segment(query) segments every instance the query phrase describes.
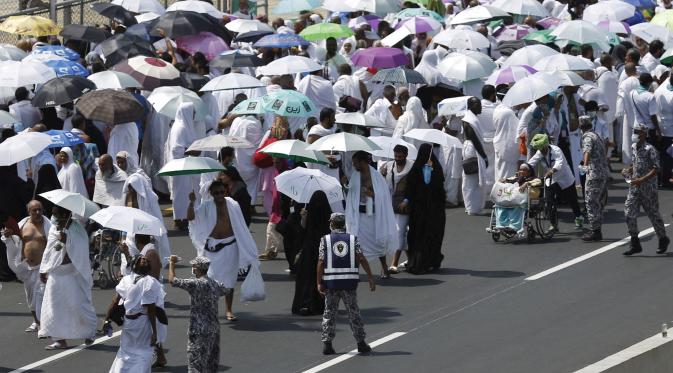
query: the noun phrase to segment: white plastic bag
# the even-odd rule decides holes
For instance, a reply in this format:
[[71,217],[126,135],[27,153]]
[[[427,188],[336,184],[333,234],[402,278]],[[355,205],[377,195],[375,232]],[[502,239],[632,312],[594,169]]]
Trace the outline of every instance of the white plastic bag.
[[519,192],[519,185],[516,183],[506,183],[496,182],[494,185],[490,195],[491,199],[497,206],[504,207],[519,207],[524,206],[527,202],[527,192]]
[[260,270],[259,269],[259,265],[253,262],[246,277],[241,286],[241,290],[240,299],[241,302],[254,301],[260,301],[265,299],[265,287]]

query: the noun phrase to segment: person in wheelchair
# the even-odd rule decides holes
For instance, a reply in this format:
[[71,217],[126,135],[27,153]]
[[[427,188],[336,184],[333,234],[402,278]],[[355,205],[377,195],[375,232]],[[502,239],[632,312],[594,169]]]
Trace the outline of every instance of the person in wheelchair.
[[537,187],[541,186],[541,180],[536,177],[535,176],[533,167],[527,163],[522,163],[519,167],[517,174],[511,177],[499,181],[505,183],[515,183],[519,185],[519,191],[524,192],[529,187]]
[[[508,207],[500,206],[496,203],[494,207],[496,220],[495,221],[497,227],[508,233],[514,234],[518,232],[522,231],[526,213],[528,206],[524,206]],[[529,190],[529,188],[537,188],[541,186],[543,182],[535,176],[533,167],[527,163],[522,163],[519,167],[518,171],[516,175],[499,181],[502,183],[517,184],[519,192],[524,193],[528,192],[531,199],[535,199],[539,198],[539,191],[535,193],[531,193],[534,189]]]

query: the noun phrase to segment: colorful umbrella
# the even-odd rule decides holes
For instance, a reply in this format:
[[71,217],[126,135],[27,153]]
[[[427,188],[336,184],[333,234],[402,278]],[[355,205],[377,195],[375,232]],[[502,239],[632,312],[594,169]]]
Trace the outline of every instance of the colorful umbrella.
[[608,32],[617,34],[621,34],[630,35],[631,31],[630,27],[627,23],[623,22],[613,21],[602,21],[596,24],[598,27]]
[[496,40],[500,42],[503,41],[513,41],[521,39],[530,33],[536,29],[534,29],[525,25],[509,25],[502,28],[496,36]]
[[507,84],[515,82],[533,74],[538,71],[533,68],[526,65],[520,66],[510,66],[496,71],[492,73],[486,81],[486,83],[491,85],[496,86],[500,84]]
[[133,77],[141,83],[144,89],[151,91],[162,86],[175,86],[181,84],[180,73],[174,66],[158,58],[141,56],[137,56],[114,66],[113,70],[127,73]]
[[81,40],[90,42],[99,43],[105,40],[112,35],[102,28],[92,26],[88,26],[76,24],[65,25],[59,34],[66,39]]
[[401,20],[412,17],[417,16],[421,16],[430,17],[436,20],[436,21],[443,22],[444,18],[439,14],[433,11],[427,9],[421,8],[407,8],[397,13],[394,17]]
[[442,29],[442,24],[438,21],[430,17],[424,16],[413,16],[402,21],[398,23],[395,27],[397,30],[401,27],[405,27],[414,34],[431,32]]
[[44,45],[32,50],[32,54],[50,54],[59,56],[67,59],[71,61],[79,61],[81,57],[78,53],[73,50],[69,48],[58,45],[52,46],[54,45]]
[[77,76],[66,76],[64,77],[59,77],[49,80],[38,89],[31,101],[32,105],[39,108],[51,107],[71,102],[89,92],[97,89],[93,81]]
[[545,29],[553,29],[563,22],[563,20],[553,17],[549,16],[551,17],[546,17],[536,22],[536,24],[544,28]]
[[321,5],[320,1],[316,0],[280,0],[274,8],[273,10],[275,14],[283,14],[298,13],[307,10],[311,10],[320,6]]
[[51,79],[56,77],[54,70],[39,62],[2,61],[0,64],[0,87],[11,87],[13,88],[37,84],[42,84]]
[[360,49],[355,52],[351,58],[354,65],[362,67],[375,68],[392,68],[406,65],[409,63],[409,59],[407,55],[399,49],[395,48],[376,47],[372,48]]
[[296,46],[307,46],[311,43],[309,42],[299,35],[293,34],[271,34],[263,37],[252,45],[256,48],[288,48]]
[[8,61],[6,60],[20,61],[28,55],[26,52],[15,46],[10,44],[0,44],[0,61]]
[[209,62],[214,59],[221,53],[229,50],[229,48],[223,39],[209,32],[201,32],[195,35],[192,35],[176,38],[177,47],[193,55],[195,52],[201,52]]
[[241,115],[255,115],[262,114],[266,113],[265,105],[267,101],[264,96],[259,98],[248,99],[241,102],[232,109],[231,112],[232,114]]
[[76,133],[68,131],[58,130],[50,130],[45,133],[51,136],[51,145],[49,145],[49,149],[50,148],[71,147],[72,146],[84,143],[83,139]]
[[332,23],[322,23],[309,26],[299,33],[300,36],[309,41],[313,41],[324,40],[331,37],[337,39],[350,37],[354,34],[352,30],[346,26],[336,24]]
[[217,161],[211,158],[205,157],[195,157],[190,156],[173,160],[168,162],[159,170],[158,175],[163,176],[171,176],[190,175],[206,173],[217,172],[225,170],[225,167]]
[[325,164],[329,163],[327,159],[323,153],[311,150],[307,150],[308,145],[306,142],[298,140],[280,140],[272,143],[260,150],[262,152],[278,158],[283,158],[290,159],[295,161]]
[[51,60],[43,62],[48,67],[52,68],[58,77],[68,76],[70,75],[75,76],[88,77],[89,73],[88,69],[76,62],[72,61]]
[[526,35],[522,40],[541,43],[542,44],[548,44],[554,42],[557,38],[553,35],[551,35],[554,29],[547,29],[545,30],[541,30],[532,32]]
[[29,15],[23,15],[21,16],[9,16],[0,26],[0,30],[12,34],[36,36],[34,37],[57,35],[62,29],[51,20],[45,17]]
[[78,112],[82,114],[85,118],[98,121],[109,124],[119,124],[123,123],[134,122],[142,118],[145,113],[143,105],[139,103],[133,95],[127,92],[110,89],[104,89],[86,93],[78,100],[75,106]]
[[313,102],[308,97],[303,94],[293,90],[288,90],[282,89],[267,95],[267,102],[264,108],[268,111],[280,116],[295,117],[303,117],[316,116],[317,110]]
[[402,68],[392,68],[390,69],[382,69],[378,70],[376,74],[372,77],[372,81],[378,83],[407,84],[427,84],[427,82],[423,76],[415,70]]

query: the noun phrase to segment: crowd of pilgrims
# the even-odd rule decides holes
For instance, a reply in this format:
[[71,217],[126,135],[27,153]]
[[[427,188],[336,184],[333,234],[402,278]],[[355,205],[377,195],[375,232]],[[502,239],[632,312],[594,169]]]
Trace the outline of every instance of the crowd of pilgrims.
[[[18,120],[16,125],[1,130],[2,142],[23,131],[67,130],[78,134],[85,142],[71,148],[47,149],[29,160],[0,168],[0,207],[5,255],[0,256],[0,281],[22,280],[34,321],[26,330],[53,339],[48,349],[67,348],[67,340],[84,339],[91,344],[99,325],[91,297],[92,278],[89,260],[89,235],[97,227],[42,198],[38,194],[58,189],[78,193],[102,206],[127,206],[139,208],[163,220],[160,202],[172,204],[173,229],[188,232],[200,259],[192,262],[195,272],[217,281],[196,283],[175,278],[168,237],[128,236],[123,246],[125,275],[117,289],[113,305],[124,299],[128,314],[144,312],[142,305],[152,304],[152,329],[143,331],[153,343],[163,341],[166,334],[159,321],[165,293],[160,282],[167,274],[172,285],[190,291],[194,313],[199,293],[216,309],[218,296],[226,297],[226,319],[237,320],[232,310],[233,288],[250,266],[283,253],[296,287],[290,312],[303,316],[323,314],[325,302],[316,285],[320,239],[330,233],[330,215],[335,212],[345,213],[348,232],[357,236],[365,257],[380,262],[381,282],[401,271],[419,275],[440,270],[447,209],[463,206],[467,215],[487,215],[488,196],[495,182],[517,175],[520,166],[535,154],[528,141],[543,128],[551,143],[559,145],[571,169],[571,188],[581,185],[580,118],[591,123],[590,127],[626,166],[633,159],[631,130],[636,122],[648,125],[647,140],[655,146],[662,161],[659,185],[671,186],[671,156],[665,152],[673,138],[673,76],[658,60],[664,51],[662,42],[625,38],[608,53],[599,54],[589,45],[565,47],[561,52],[586,58],[596,69],[580,72],[587,85],[568,85],[534,101],[508,108],[500,102],[512,84],[462,84],[443,77],[437,66],[449,52],[424,33],[412,35],[395,46],[409,56],[408,66],[422,75],[433,92],[413,84],[401,85],[376,84],[371,80],[377,69],[355,67],[350,59],[356,50],[376,46],[393,31],[389,22],[381,21],[375,30],[356,13],[327,20],[336,23],[354,21],[355,36],[339,40],[332,38],[305,48],[255,50],[266,64],[285,54],[305,56],[320,62],[325,69],[296,75],[258,76],[267,87],[199,93],[208,111],[197,118],[193,103],[181,103],[174,119],[158,114],[147,101],[148,91],[130,90],[147,112],[140,122],[112,125],[85,119],[70,103],[54,108],[37,108],[30,105],[31,90],[18,87],[13,99],[3,105]],[[433,128],[460,139],[462,148],[409,140],[417,149],[415,160],[407,159],[411,149],[400,144],[394,148],[394,159],[381,159],[364,152],[325,152],[330,164],[303,163],[260,153],[262,148],[278,140],[295,139],[309,143],[338,132],[399,138],[413,129]],[[156,173],[166,162],[196,154],[186,150],[195,141],[216,133],[245,138],[254,148],[226,148],[202,155],[216,157],[227,170],[200,176],[160,177]],[[315,168],[340,180],[346,192],[345,200],[331,203],[324,192],[317,190],[305,205],[279,192],[273,178],[297,167]],[[240,102],[282,89],[303,92],[319,108],[314,116],[306,118],[268,114],[236,115],[229,112]],[[256,76],[255,67],[211,70],[204,55],[169,49],[156,55],[181,70],[212,78],[232,71]],[[218,219],[208,203],[217,203],[221,187],[229,210],[227,228],[234,241],[213,237]],[[346,110],[369,114],[385,124],[385,128],[370,128],[336,123],[335,115]],[[307,26],[324,20],[317,14],[305,13],[296,21],[276,19],[270,25],[279,33],[297,33]],[[464,113],[438,116],[438,102],[446,98],[469,96]],[[191,348],[220,338],[207,332],[209,317],[190,319],[190,330],[202,330],[201,338],[190,335]],[[248,230],[255,215],[267,218],[265,247],[258,249]],[[499,50],[486,24],[473,27],[494,43],[484,52],[501,65],[512,51]],[[57,37],[20,40],[16,45],[27,51],[45,44],[59,44]],[[126,358],[146,360],[147,346],[127,347],[139,339],[127,338]],[[94,73],[105,69],[99,56],[84,53],[82,63]],[[238,251],[225,255],[205,250],[209,247],[236,245]],[[446,4],[447,21],[463,8],[477,4]],[[477,158],[477,172],[464,172],[464,159]],[[231,48],[253,50],[251,43],[232,43]],[[344,96],[356,99],[360,107],[344,106]],[[66,45],[82,53],[86,47],[72,40]],[[374,197],[373,213],[364,213],[368,197]],[[155,346],[159,365],[165,363],[160,343]],[[582,213],[574,211],[576,227],[582,227]],[[577,194],[570,194],[572,208],[576,210]],[[115,26],[114,33],[124,32],[124,26]],[[142,296],[131,291],[142,287]]]

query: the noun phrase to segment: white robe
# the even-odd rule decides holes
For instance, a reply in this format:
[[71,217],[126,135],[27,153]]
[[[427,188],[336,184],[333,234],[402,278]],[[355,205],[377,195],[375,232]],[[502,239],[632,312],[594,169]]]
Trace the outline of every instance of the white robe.
[[518,119],[514,111],[510,108],[504,105],[500,105],[493,111],[493,120],[495,131],[493,142],[495,153],[495,180],[501,180],[515,175],[518,169],[518,163],[519,155],[517,129],[518,123]]
[[137,125],[133,121],[128,123],[118,124],[112,127],[108,144],[108,154],[114,158],[119,151],[126,151],[130,154],[137,155],[139,143],[139,135]]
[[399,246],[395,218],[392,206],[390,191],[383,176],[375,169],[369,166],[374,192],[374,215],[370,216],[359,212],[360,202],[360,183],[361,173],[354,170],[351,175],[349,184],[345,210],[347,231],[351,234],[357,236],[365,256],[369,259],[385,256],[397,250]]
[[[578,127],[575,131],[570,131],[570,124],[569,119],[566,119],[569,134],[570,146],[571,162],[569,159],[569,163],[575,177],[575,181],[576,185],[580,185],[581,183],[579,172],[579,163],[583,160],[583,155],[581,147],[581,131]],[[568,108],[568,98],[566,96],[561,104],[559,121],[562,125],[564,115],[568,118],[569,109]],[[584,110],[579,101],[579,95],[575,94],[573,96],[577,109],[577,115],[584,115]]]
[[308,75],[301,79],[301,80],[297,86],[297,91],[302,93],[308,97],[315,104],[319,112],[323,107],[328,107],[336,110],[336,102],[334,99],[334,90],[330,81],[315,75]]
[[[93,284],[89,259],[89,243],[87,233],[77,220],[73,220],[69,228],[65,230],[67,235],[66,243],[62,244],[59,240],[60,234],[54,224],[49,231],[47,245],[40,268],[40,273],[48,274],[41,311],[41,326],[38,336],[50,337],[55,340],[66,339],[94,339],[96,330],[97,318],[92,301],[91,289]],[[72,263],[62,264],[66,253],[70,259]],[[63,249],[55,250],[59,245],[63,245]]]
[[[172,126],[167,140],[165,150],[165,160],[167,164],[171,160],[184,158],[186,149],[195,141],[195,137],[193,129],[193,103],[183,103],[178,110],[175,121]],[[169,178],[169,186],[173,207],[173,214],[174,220],[183,220],[187,218],[187,210],[189,202],[188,195],[193,191],[198,191],[198,181],[191,175],[185,175],[181,176],[174,176]]]
[[385,128],[377,128],[372,130],[372,135],[391,136],[396,126],[397,122],[393,115],[388,108],[393,104],[385,98],[380,98],[374,102],[371,106],[365,113],[365,114],[373,116],[379,119],[385,124]]
[[460,192],[461,188],[462,166],[462,153],[461,148],[454,146],[448,147],[444,146],[439,149],[442,151],[435,154],[439,160],[442,166],[444,174],[444,185],[446,192],[446,202],[456,206],[460,201],[461,196]]
[[140,160],[140,165],[147,175],[151,176],[153,188],[161,193],[168,194],[169,192],[168,184],[165,178],[157,175],[157,173],[164,164],[164,149],[170,130],[170,126],[171,118],[160,114],[153,110],[148,116],[147,124],[145,128]]
[[86,187],[82,171],[79,165],[74,162],[74,156],[72,150],[68,147],[63,147],[60,151],[68,154],[68,162],[62,166],[61,170],[57,174],[62,189],[74,193],[78,193],[88,199],[89,197]]
[[[386,169],[386,174],[385,179],[392,197],[396,186],[403,178],[407,176],[413,165],[413,162],[407,160],[401,172],[397,172],[397,167],[395,161],[381,162],[378,168],[379,171]],[[398,250],[404,250],[407,246],[407,231],[409,219],[409,214],[399,214],[395,213],[396,229],[398,236]]]
[[410,97],[407,103],[405,112],[400,116],[393,132],[392,137],[399,138],[413,129],[430,129],[425,111],[422,106],[420,99],[416,97]]
[[114,172],[111,176],[104,177],[100,169],[96,171],[95,178],[95,186],[92,201],[105,206],[124,206],[123,189],[127,176],[125,172],[120,169],[115,165],[113,165]]
[[481,134],[484,140],[483,145],[489,163],[489,167],[487,168],[485,189],[490,192],[495,182],[495,173],[494,169],[495,159],[495,152],[493,140],[495,133],[495,129],[493,119],[493,114],[496,104],[486,99],[481,99],[482,111],[478,116]]
[[367,104],[364,100],[361,93],[360,86],[360,80],[357,76],[341,75],[334,84],[333,88],[334,98],[335,105],[339,100],[343,96],[350,96],[360,100],[362,104],[360,112],[362,112]]
[[629,166],[632,162],[631,134],[633,133],[633,124],[635,120],[635,113],[632,99],[631,98],[631,92],[635,90],[640,85],[638,77],[631,76],[627,78],[619,84],[617,104],[617,111],[616,115],[618,119],[622,116],[622,163]]
[[[472,157],[476,157],[478,162],[478,174],[468,175],[462,172],[462,192],[465,209],[468,214],[475,214],[480,212],[484,207],[486,196],[488,183],[487,172],[489,172],[483,158],[477,151],[475,146],[472,141],[467,139],[464,141],[462,155],[464,160]],[[480,129],[479,120],[471,111],[467,111],[462,120],[469,124],[479,138],[484,147],[484,141]]]
[[29,128],[36,124],[41,122],[42,116],[40,110],[32,105],[30,100],[24,100],[19,102],[9,105],[9,112],[18,122],[22,124],[24,129]]
[[229,133],[232,136],[236,136],[244,138],[255,146],[251,148],[235,148],[236,167],[245,183],[253,204],[256,202],[260,170],[252,163],[252,158],[258,146],[259,146],[264,133],[261,123],[255,118],[251,116],[243,116],[235,119],[232,124]]

